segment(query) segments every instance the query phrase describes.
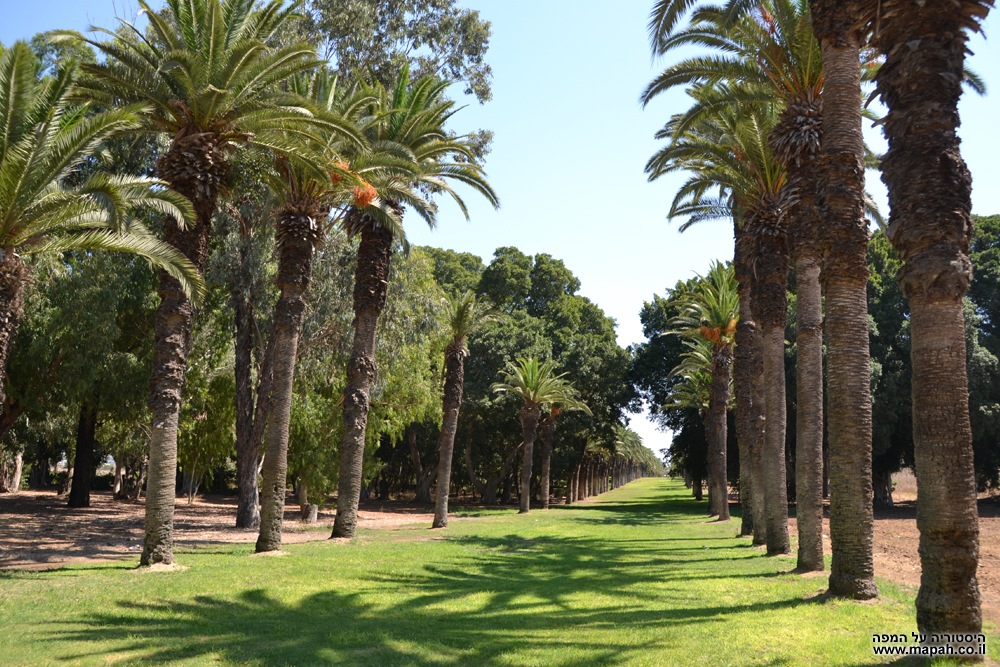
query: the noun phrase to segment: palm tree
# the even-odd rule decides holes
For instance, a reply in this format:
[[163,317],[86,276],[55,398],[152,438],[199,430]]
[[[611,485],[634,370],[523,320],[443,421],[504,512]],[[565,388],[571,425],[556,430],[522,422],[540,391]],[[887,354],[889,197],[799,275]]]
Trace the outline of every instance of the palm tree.
[[822,255],[821,278],[825,287],[828,378],[828,416],[831,543],[833,554],[829,587],[830,594],[858,599],[869,599],[878,595],[874,580],[871,445],[872,440],[868,320],[866,295],[868,271],[866,261],[869,228],[865,219],[865,157],[862,133],[860,48],[862,39],[853,5],[830,0],[810,0],[814,32],[821,46],[824,78],[822,125],[822,149],[816,167],[818,184],[817,214],[824,224],[817,229],[817,242]]
[[714,261],[708,275],[701,278],[696,289],[687,294],[680,302],[681,314],[671,322],[677,334],[687,338],[705,342],[709,351],[708,374],[710,381],[710,397],[705,421],[708,438],[708,464],[710,491],[710,514],[718,515],[720,521],[729,521],[727,466],[727,417],[731,394],[731,377],[734,341],[739,314],[739,304],[733,269]]
[[[141,254],[173,278],[186,294],[199,299],[206,289],[197,271],[181,254],[153,237],[147,229],[129,214],[137,206],[175,217],[181,223],[194,217],[189,201],[163,188],[164,182],[148,178],[112,175],[84,170],[87,163],[98,163],[103,141],[118,133],[131,130],[140,124],[135,107],[94,114],[90,108],[72,104],[69,93],[79,75],[74,63],[63,66],[54,76],[39,81],[37,60],[26,42],[16,42],[12,47],[0,50],[0,370],[4,369],[23,311],[23,299],[30,272],[24,255],[71,250],[108,250]],[[0,401],[5,400],[0,382]]]
[[[760,324],[765,388],[765,433],[762,469],[751,474],[750,480],[761,479],[764,493],[766,536],[769,555],[787,553],[790,549],[787,525],[787,498],[785,488],[785,411],[784,334],[787,315],[786,290],[788,257],[783,213],[787,208],[791,196],[783,170],[770,153],[766,142],[777,120],[772,105],[746,105],[739,107],[724,107],[704,115],[686,130],[678,134],[677,127],[685,121],[684,115],[677,115],[658,133],[657,138],[672,138],[671,142],[648,161],[646,170],[651,180],[676,170],[687,170],[693,173],[674,197],[669,216],[689,215],[684,228],[703,220],[731,217],[745,228],[745,257],[754,272],[751,306],[755,323]],[[691,93],[697,103],[726,85],[720,83],[711,88],[695,87]],[[715,187],[720,192],[716,197],[708,193]],[[751,452],[751,464],[757,459]]]
[[798,566],[802,571],[822,570],[822,443],[823,435],[822,308],[820,296],[820,257],[815,238],[816,185],[814,163],[821,140],[823,71],[819,45],[813,35],[807,4],[794,0],[766,0],[755,6],[731,1],[727,7],[705,7],[695,12],[687,29],[662,38],[658,46],[661,53],[687,45],[713,44],[720,56],[690,58],[665,70],[645,91],[643,102],[674,86],[695,82],[730,82],[694,104],[678,128],[678,132],[711,110],[735,104],[778,102],[784,108],[769,138],[770,149],[786,171],[793,196],[789,200],[787,241],[789,257],[796,267],[797,301],[796,495],[799,537]]
[[[166,218],[167,240],[202,272],[207,254],[213,214],[229,173],[229,154],[237,142],[250,142],[282,152],[295,149],[288,135],[302,132],[309,113],[278,87],[287,77],[318,65],[312,48],[302,45],[270,48],[272,38],[294,15],[295,4],[285,9],[283,0],[272,0],[255,11],[255,0],[168,0],[162,13],[153,11],[144,0],[137,2],[149,21],[149,36],[125,21],[118,33],[97,29],[112,38],[98,43],[71,31],[59,31],[54,38],[86,41],[107,56],[103,63],[81,66],[86,76],[77,84],[75,96],[112,108],[127,104],[142,104],[145,111],[139,131],[161,133],[171,138],[171,146],[157,162],[154,170],[176,192],[190,199],[195,209],[195,225],[183,228],[171,217]],[[161,302],[156,315],[150,454],[146,504],[146,534],[141,564],[173,563],[172,541],[178,419],[193,317],[192,306],[171,275],[161,273],[159,291]]]
[[[269,344],[273,349],[271,389],[267,408],[264,462],[261,471],[262,479],[260,531],[256,546],[257,552],[280,550],[286,490],[289,421],[298,341],[306,304],[305,295],[311,279],[313,255],[316,247],[322,243],[329,226],[327,222],[331,209],[338,204],[358,204],[356,196],[351,200],[351,186],[357,187],[359,179],[350,172],[340,155],[345,144],[359,145],[363,142],[354,125],[371,96],[356,88],[340,90],[324,68],[311,77],[294,79],[289,84],[302,96],[302,105],[312,111],[329,129],[323,145],[302,147],[300,154],[315,152],[317,160],[331,165],[329,172],[316,173],[306,165],[301,165],[282,157],[278,158],[279,177],[273,189],[281,201],[274,215],[279,257],[277,279],[280,296],[275,306],[274,323]],[[380,207],[373,201],[368,207],[374,210]],[[380,215],[395,215],[380,209]]]
[[[392,95],[376,84],[379,97],[363,133],[374,151],[370,157],[354,156],[352,168],[369,183],[359,191],[358,203],[370,204],[378,196],[401,218],[405,205],[410,205],[432,228],[436,223],[436,207],[421,196],[416,189],[423,188],[451,195],[468,219],[468,212],[463,201],[448,183],[452,180],[471,186],[495,206],[499,206],[498,199],[476,162],[469,141],[464,137],[450,138],[444,129],[445,123],[455,112],[454,103],[442,97],[449,84],[429,76],[412,83],[404,66]],[[385,304],[393,243],[397,240],[407,246],[402,225],[385,216],[376,217],[368,206],[353,206],[345,216],[342,225],[350,236],[360,236],[354,291],[354,335],[343,404],[344,424],[342,439],[337,511],[332,537],[354,537],[362,480],[362,468],[371,385],[375,374],[374,352],[378,318]]]
[[492,384],[492,390],[496,393],[510,393],[520,398],[523,402],[520,414],[523,436],[524,457],[521,474],[521,486],[520,513],[528,513],[530,506],[530,487],[532,466],[533,446],[536,437],[541,411],[544,405],[556,405],[568,409],[578,409],[589,413],[589,408],[579,400],[579,393],[564,378],[565,374],[555,375],[555,361],[541,362],[535,357],[517,359],[515,363],[508,362],[503,382]]
[[432,527],[437,528],[447,527],[447,521],[451,466],[460,409],[462,401],[464,378],[464,359],[469,353],[466,343],[468,336],[484,325],[499,320],[499,315],[493,312],[491,305],[477,299],[472,290],[460,295],[445,295],[442,318],[449,336],[449,340],[445,350],[445,379],[443,397],[443,421],[438,445],[439,451],[435,513]]
[[744,504],[741,534],[753,533],[752,545],[766,545],[765,509],[762,477],[755,479],[754,475],[763,475],[763,454],[765,427],[765,393],[763,381],[763,360],[760,337],[751,309],[753,270],[748,258],[746,232],[734,217],[734,255],[733,266],[739,302],[739,318],[736,331],[733,369],[734,391],[736,402],[736,425],[741,464],[740,469],[740,482],[741,496],[747,493],[749,508]]
[[972,276],[969,249],[973,229],[971,218],[971,176],[960,155],[957,106],[961,93],[968,31],[977,31],[993,3],[983,0],[965,0],[953,3],[917,3],[883,2],[881,8],[864,4],[863,20],[873,35],[872,46],[886,57],[876,76],[879,92],[889,111],[882,129],[890,145],[882,164],[884,182],[889,190],[890,215],[887,235],[904,263],[898,279],[909,302],[912,343],[914,456],[919,488],[917,513],[920,532],[921,584],[916,602],[918,627],[922,633],[981,633],[981,605],[976,574],[979,528],[969,414],[963,299]]

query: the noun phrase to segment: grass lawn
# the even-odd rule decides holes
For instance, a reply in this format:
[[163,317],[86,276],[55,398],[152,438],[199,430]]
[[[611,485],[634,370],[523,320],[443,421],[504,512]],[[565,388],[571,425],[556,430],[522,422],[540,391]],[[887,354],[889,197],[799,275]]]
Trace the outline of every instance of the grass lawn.
[[[877,602],[861,603],[825,599],[826,578],[792,575],[793,558],[766,558],[744,538],[733,538],[739,523],[709,524],[678,481],[648,478],[602,496],[599,502],[520,515],[513,510],[477,511],[440,532],[422,526],[365,533],[351,543],[318,542],[289,546],[285,557],[250,557],[252,544],[179,552],[178,561],[190,569],[171,572],[136,572],[133,562],[41,572],[0,572],[0,665],[372,665],[454,666],[701,665],[877,665],[889,660],[872,655],[872,633],[915,633],[913,591],[879,580],[882,596]],[[991,658],[1000,657],[995,634],[989,634]]]

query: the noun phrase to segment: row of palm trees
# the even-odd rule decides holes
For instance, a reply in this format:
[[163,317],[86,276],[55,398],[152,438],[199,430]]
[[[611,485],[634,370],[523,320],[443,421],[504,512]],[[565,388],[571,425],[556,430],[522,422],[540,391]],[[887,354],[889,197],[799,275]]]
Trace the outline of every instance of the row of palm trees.
[[[351,537],[355,533],[374,360],[376,325],[385,302],[393,245],[406,242],[401,216],[408,206],[433,227],[438,209],[429,195],[441,192],[453,198],[467,216],[465,204],[449,183],[464,183],[498,205],[466,138],[450,136],[444,126],[457,109],[444,96],[447,83],[428,76],[412,82],[405,67],[392,87],[359,80],[346,85],[336,82],[308,44],[281,44],[282,31],[295,16],[295,6],[276,0],[258,6],[253,0],[169,0],[161,13],[139,0],[150,27],[145,33],[127,22],[101,42],[70,31],[56,32],[54,39],[85,41],[106,56],[103,63],[81,65],[68,95],[79,104],[130,110],[135,124],[125,130],[161,136],[170,146],[156,162],[155,172],[173,195],[189,201],[190,223],[172,211],[166,211],[166,241],[201,274],[205,264],[213,218],[225,190],[235,150],[250,145],[274,155],[271,189],[278,202],[274,217],[279,256],[277,284],[281,294],[275,308],[266,418],[259,551],[279,549],[285,494],[289,417],[297,346],[315,252],[334,224],[360,239],[354,291],[354,343],[347,370],[338,505],[334,536]],[[143,564],[171,563],[178,420],[194,311],[189,295],[173,274],[162,272],[159,286],[160,304],[156,314],[151,433]],[[252,452],[241,468],[253,469],[260,454]]]
[[[899,279],[911,305],[915,458],[923,576],[916,607],[921,632],[980,632],[981,616],[977,583],[978,523],[969,421],[962,300],[970,280],[971,178],[959,152],[957,104],[967,77],[963,59],[968,32],[978,29],[992,2],[976,0],[943,3],[861,0],[845,3],[832,0],[732,0],[719,7],[688,0],[658,0],[650,20],[651,44],[657,57],[688,44],[711,48],[713,55],[691,58],[668,68],[643,91],[643,103],[676,86],[685,86],[694,104],[671,120],[657,136],[670,142],[646,164],[650,180],[680,169],[691,174],[674,199],[670,216],[689,216],[686,225],[723,216],[733,219],[736,241],[734,271],[740,297],[734,369],[738,437],[747,462],[755,542],[765,541],[769,555],[789,552],[784,461],[785,421],[784,335],[787,309],[785,289],[790,264],[796,275],[797,382],[796,485],[800,570],[823,570],[822,531],[823,334],[826,342],[830,496],[831,594],[858,599],[874,597],[870,379],[866,296],[868,215],[876,216],[864,191],[865,168],[881,168],[891,202],[886,234],[905,263]],[[888,113],[881,122],[890,150],[880,160],[867,151],[862,138],[862,83],[872,81]],[[690,9],[689,24],[679,24]]]

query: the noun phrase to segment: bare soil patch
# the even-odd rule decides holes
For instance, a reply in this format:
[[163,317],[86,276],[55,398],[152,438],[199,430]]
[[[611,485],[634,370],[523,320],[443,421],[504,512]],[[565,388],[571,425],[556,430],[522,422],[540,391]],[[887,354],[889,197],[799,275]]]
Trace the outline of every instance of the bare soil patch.
[[[15,494],[0,495],[0,569],[48,569],[68,564],[99,562],[140,556],[144,532],[144,506],[142,502],[115,501],[109,492],[91,492],[91,508],[73,509],[67,507],[65,498],[48,491],[22,491]],[[255,543],[258,531],[234,528],[236,502],[234,498],[210,497],[198,498],[191,506],[182,498],[178,498],[175,515],[175,546],[179,548],[237,543]],[[357,526],[367,529],[388,529],[418,522],[431,523],[432,509],[400,503],[362,503]],[[334,508],[329,506],[320,511],[317,524],[304,524],[299,521],[299,507],[290,502],[285,514],[283,545],[329,538],[334,518]]]
[[[919,588],[921,571],[918,549],[920,536],[916,524],[916,484],[911,472],[905,470],[893,477],[897,484],[893,495],[894,507],[875,509],[874,562],[876,576]],[[980,521],[980,561],[977,575],[982,599],[984,621],[991,622],[1000,629],[1000,497],[981,495],[978,502]],[[829,535],[829,506],[824,510],[824,552],[831,554]],[[796,519],[792,516],[789,520],[790,535],[797,537]]]

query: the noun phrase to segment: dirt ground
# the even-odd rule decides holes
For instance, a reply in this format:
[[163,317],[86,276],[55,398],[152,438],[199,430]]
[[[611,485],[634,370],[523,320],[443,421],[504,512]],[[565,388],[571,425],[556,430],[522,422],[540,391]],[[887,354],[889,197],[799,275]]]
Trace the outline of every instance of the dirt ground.
[[[894,507],[875,510],[874,561],[876,576],[919,588],[921,571],[918,551],[919,535],[916,525],[916,482],[911,472],[905,470],[892,478],[897,482],[893,495]],[[1000,498],[981,495],[979,501],[980,529],[980,561],[977,575],[982,599],[984,621],[990,621],[1000,628]],[[830,554],[828,507],[824,521],[824,552]],[[790,535],[797,536],[796,519],[789,518]]]
[[[110,492],[92,492],[90,509],[69,509],[65,498],[48,491],[22,491],[15,494],[0,495],[0,569],[47,569],[67,564],[114,560],[132,553],[136,558],[141,551],[144,528],[144,503],[113,501]],[[235,497],[201,497],[188,506],[186,498],[178,498],[175,513],[175,543],[179,548],[225,543],[253,543],[257,540],[258,531],[233,528],[236,506]],[[390,528],[431,519],[430,508],[412,507],[402,503],[377,503],[362,503],[358,525],[362,528]],[[320,512],[317,523],[308,525],[300,522],[298,505],[289,504],[285,514],[283,542],[288,544],[327,539],[330,535],[334,518],[333,507]]]
[[[49,491],[24,491],[0,496],[0,569],[48,569],[68,564],[136,558],[143,547],[144,504],[113,501],[110,492],[93,492],[89,509],[69,509],[65,499]],[[905,471],[896,477],[895,508],[876,510],[874,557],[877,576],[915,587],[919,585],[920,575],[916,521],[916,488],[912,475]],[[234,497],[200,497],[191,505],[178,497],[175,522],[175,541],[180,548],[202,545],[255,542],[258,531],[234,529],[235,503]],[[983,601],[984,619],[1000,627],[1000,497],[982,497],[979,502],[981,535],[979,583]],[[401,501],[363,503],[359,512],[359,527],[372,529],[393,528],[412,523],[430,523],[432,509]],[[286,544],[328,539],[335,514],[331,506],[320,512],[318,524],[301,524],[297,505],[290,503],[286,512],[283,540]],[[795,518],[790,518],[790,535],[797,535]],[[829,536],[829,519],[824,520],[824,535]],[[829,537],[824,542],[826,553],[830,553]]]

